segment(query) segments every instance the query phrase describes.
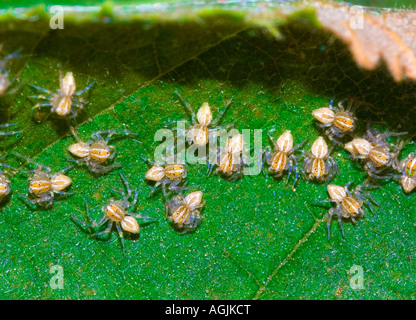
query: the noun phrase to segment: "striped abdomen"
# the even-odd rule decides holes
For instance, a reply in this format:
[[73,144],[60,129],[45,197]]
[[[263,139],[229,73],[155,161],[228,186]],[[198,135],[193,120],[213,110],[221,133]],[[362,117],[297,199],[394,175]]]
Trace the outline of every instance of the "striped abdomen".
[[185,205],[180,205],[172,214],[170,218],[171,221],[175,223],[178,227],[181,227],[188,222],[190,215],[191,210],[190,212],[189,206]]
[[334,119],[334,125],[339,129],[342,131],[346,132],[351,131],[354,129],[355,122],[354,120],[348,113],[344,112],[337,112]]
[[361,205],[357,200],[349,196],[344,198],[343,199],[341,202],[341,207],[344,213],[345,213],[349,216],[354,216],[352,217],[358,216],[361,210]]
[[111,203],[106,206],[105,211],[106,215],[113,221],[117,222],[121,222],[124,218],[125,217],[125,213],[123,209],[118,205],[114,203]]
[[165,166],[165,176],[170,180],[179,180],[185,177],[186,175],[185,167],[183,165],[177,164],[171,164]]
[[288,163],[288,157],[286,153],[282,152],[276,152],[272,154],[270,161],[270,167],[273,171],[277,172],[281,172],[287,169]]
[[72,101],[70,97],[66,96],[57,95],[53,101],[54,105],[53,109],[58,115],[63,117],[68,115],[70,114]]
[[406,163],[405,168],[405,172],[408,177],[414,177],[416,174],[416,158],[412,158]]
[[99,162],[104,162],[111,156],[111,152],[109,148],[103,143],[99,142],[95,142],[90,146],[90,150],[89,150],[91,158]]
[[390,160],[390,156],[388,151],[386,148],[376,147],[370,151],[369,157],[372,162],[378,167],[385,166],[389,164]]
[[37,179],[32,181],[31,180],[29,188],[30,192],[36,195],[40,195],[50,191],[51,189],[51,185],[52,185],[49,179]]
[[208,144],[209,138],[209,131],[208,127],[204,125],[196,124],[190,129],[188,134],[192,140],[192,142],[200,146],[204,146]]
[[232,153],[226,153],[221,157],[219,166],[222,173],[225,174],[230,174],[234,172],[236,167],[235,164],[235,160],[236,160]]
[[315,159],[314,159],[311,165],[311,173],[315,179],[321,179],[326,173],[326,164],[324,160],[319,158]]

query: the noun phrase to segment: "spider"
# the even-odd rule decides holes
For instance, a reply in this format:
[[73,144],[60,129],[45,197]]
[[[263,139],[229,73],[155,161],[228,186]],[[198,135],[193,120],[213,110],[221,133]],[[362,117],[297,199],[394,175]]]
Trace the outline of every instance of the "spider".
[[137,202],[138,194],[137,190],[134,191],[134,197],[128,182],[120,172],[120,176],[123,182],[126,192],[114,189],[112,190],[122,195],[122,199],[118,200],[110,199],[107,204],[103,205],[102,210],[104,214],[99,221],[90,223],[90,214],[87,202],[85,200],[87,217],[88,221],[86,222],[72,215],[72,219],[84,229],[88,229],[89,231],[98,230],[107,224],[106,230],[94,233],[94,237],[105,237],[109,235],[112,230],[114,223],[120,238],[122,249],[124,249],[124,240],[123,231],[133,234],[139,234],[140,230],[140,226],[136,219],[148,219],[149,217],[129,211],[129,209],[135,206]]
[[354,223],[364,216],[363,203],[365,202],[372,213],[373,213],[371,202],[378,206],[380,205],[370,196],[367,191],[363,191],[363,188],[378,188],[378,186],[363,184],[357,186],[352,192],[347,189],[353,182],[352,180],[343,187],[335,185],[328,185],[327,188],[330,199],[320,201],[323,202],[331,202],[336,204],[335,208],[331,208],[328,213],[327,227],[328,231],[328,240],[330,237],[330,227],[332,219],[335,214],[338,218],[338,221],[341,228],[343,237],[345,238],[344,231],[342,223],[342,219],[350,219]]
[[338,138],[342,138],[346,135],[352,133],[355,127],[356,118],[350,108],[346,110],[342,104],[345,101],[340,101],[338,104],[338,108],[333,106],[334,97],[330,102],[328,107],[320,108],[312,111],[312,115],[320,122],[319,125],[324,128],[327,128],[325,132],[329,139],[339,145],[343,144],[336,139]]
[[203,193],[200,191],[197,191],[190,193],[185,197],[180,194],[172,198],[167,200],[166,205],[166,215],[169,219],[173,225],[175,229],[179,231],[181,234],[185,234],[193,232],[199,225],[201,221],[200,209],[204,206],[205,202],[202,201]]
[[34,173],[34,175],[28,179],[29,181],[29,190],[30,198],[22,194],[18,194],[22,198],[32,207],[32,205],[43,205],[47,208],[52,206],[56,194],[67,196],[73,194],[73,192],[69,192],[63,191],[71,185],[72,179],[64,174],[74,166],[71,166],[54,174],[50,174],[51,170],[49,167],[42,165],[27,157],[13,152],[14,155],[23,159],[37,166],[35,170],[21,171],[21,173]]
[[416,186],[416,153],[411,153],[399,163],[397,159],[393,164],[394,169],[402,173],[399,176],[395,175],[395,177],[399,179],[404,192],[407,193],[411,193]]
[[0,172],[0,202],[4,202],[3,201],[10,193],[11,192],[10,181],[5,174],[1,171]]
[[[7,173],[2,170],[0,170],[0,203],[4,201],[9,195],[11,193],[11,189],[10,185],[11,181],[7,178],[8,173]],[[0,167],[5,168],[12,169],[14,172],[16,169],[10,166],[3,163],[0,163]],[[3,155],[0,159],[1,160],[2,160],[8,155]]]
[[[84,142],[80,139],[73,128],[71,126],[71,131],[78,142],[69,146],[68,151],[72,154],[80,159],[75,160],[73,159],[69,160],[78,163],[85,163],[89,170],[97,174],[101,174],[106,173],[115,168],[120,166],[120,163],[117,163],[109,165],[108,161],[114,159],[116,147],[108,144],[113,135],[123,135],[127,136],[136,134],[128,130],[121,131],[111,130],[102,130],[94,132],[91,136],[92,140]],[[105,134],[107,135],[105,139],[101,136]]]
[[51,107],[50,112],[57,115],[59,117],[66,117],[75,118],[80,110],[84,108],[85,100],[79,97],[89,90],[95,82],[91,83],[83,89],[76,92],[76,88],[75,79],[72,72],[67,72],[63,77],[60,71],[60,89],[56,93],[41,87],[31,84],[31,86],[40,91],[46,93],[46,95],[35,95],[30,98],[46,100],[46,102],[40,102],[35,105],[34,109],[38,109],[42,107]]
[[179,164],[171,163],[170,164],[164,163],[159,164],[152,160],[147,158],[142,158],[142,160],[151,165],[151,168],[146,172],[145,177],[146,180],[154,182],[154,186],[153,187],[150,196],[160,186],[162,186],[162,190],[165,197],[167,197],[167,193],[166,188],[168,187],[169,190],[177,191],[186,189],[190,188],[185,186],[179,187],[179,184],[186,178],[187,174],[187,166],[183,164]]
[[303,169],[302,173],[305,179],[314,180],[320,183],[330,181],[338,172],[338,166],[334,159],[330,156],[331,150],[328,150],[328,146],[323,137],[319,136],[313,144],[311,148],[311,152],[307,152],[304,160]]
[[372,143],[365,139],[361,138],[354,138],[354,139],[344,145],[344,148],[351,153],[352,157],[355,159],[364,159],[368,157],[372,148]]
[[185,135],[187,140],[193,144],[200,146],[205,146],[211,141],[215,138],[215,132],[221,129],[226,129],[232,126],[232,125],[227,126],[215,127],[222,119],[226,111],[232,102],[232,98],[228,101],[223,109],[219,113],[216,119],[212,120],[213,117],[211,109],[208,103],[204,102],[196,114],[189,103],[180,95],[178,91],[175,91],[175,93],[187,109],[192,115],[191,120],[191,125],[187,122],[190,128],[183,133],[183,132],[177,134],[181,135]]
[[397,136],[405,134],[405,132],[401,133],[391,133],[391,132],[382,134],[375,130],[368,129],[363,138],[355,138],[344,146],[351,154],[354,159],[358,159],[364,161],[364,168],[367,172],[370,178],[379,179],[388,179],[392,177],[392,175],[386,171],[392,167],[397,156],[404,145],[404,141],[399,141],[391,152],[390,148],[393,145],[387,142],[386,138],[392,136]]
[[275,177],[281,177],[285,171],[288,171],[288,180],[294,168],[295,170],[295,176],[293,186],[294,187],[298,179],[298,175],[299,173],[298,168],[297,159],[294,153],[296,149],[300,148],[307,140],[305,140],[297,145],[293,147],[293,137],[290,130],[286,130],[277,140],[277,141],[271,136],[269,131],[267,134],[271,143],[273,147],[272,153],[269,148],[265,150],[264,156],[268,165],[269,165],[268,172]]
[[208,160],[208,176],[212,173],[214,166],[217,165],[216,172],[218,174],[230,181],[235,181],[243,176],[243,167],[246,165],[242,156],[243,148],[244,150],[243,135],[241,134],[236,134],[236,135],[229,137],[226,144],[224,152],[218,152],[216,156],[216,163],[210,163]]

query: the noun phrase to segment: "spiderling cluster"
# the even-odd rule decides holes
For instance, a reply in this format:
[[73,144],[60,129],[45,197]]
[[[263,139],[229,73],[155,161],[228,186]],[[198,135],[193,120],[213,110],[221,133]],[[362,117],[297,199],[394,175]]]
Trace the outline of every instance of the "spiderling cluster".
[[[283,129],[277,140],[273,135],[275,127],[266,131],[270,144],[260,150],[258,161],[263,173],[279,180],[287,174],[287,182],[293,174],[292,190],[296,191],[296,185],[300,177],[309,182],[323,184],[330,182],[335,176],[340,174],[337,162],[331,155],[333,149],[342,147],[350,153],[352,160],[360,163],[367,174],[367,180],[350,191],[351,182],[343,186],[327,184],[329,198],[320,202],[331,202],[334,206],[327,212],[328,238],[332,219],[337,218],[344,236],[342,220],[349,220],[355,223],[364,216],[364,205],[373,211],[372,205],[379,205],[371,196],[369,190],[379,188],[382,182],[392,179],[399,181],[405,193],[410,193],[416,188],[416,156],[413,152],[400,161],[399,156],[406,143],[399,138],[407,133],[381,132],[369,126],[362,138],[354,135],[358,120],[351,105],[344,107],[345,101],[340,101],[335,108],[333,98],[328,106],[313,110],[312,115],[323,133],[311,145],[309,151],[302,149],[308,139],[295,144],[291,130]],[[72,124],[88,102],[83,97],[96,83],[92,81],[81,90],[77,91],[73,72],[59,73],[59,89],[52,91],[34,84],[29,85],[40,93],[30,97],[38,101],[33,108],[33,112],[48,109],[48,114],[67,121],[68,128],[75,140],[68,148],[70,165],[56,172],[26,156],[13,152],[9,153],[22,161],[21,166],[35,166],[25,171],[1,163],[0,178],[0,201],[6,201],[11,192],[11,182],[9,178],[16,174],[30,174],[27,195],[19,193],[21,200],[31,209],[51,209],[56,199],[71,196],[74,192],[68,190],[73,180],[66,174],[75,167],[84,165],[96,178],[121,167],[119,162],[114,163],[116,148],[112,141],[122,138],[133,138],[138,135],[127,129],[120,130],[106,129],[93,132],[89,140],[82,140]],[[205,205],[202,191],[182,192],[199,186],[187,186],[188,165],[175,160],[154,161],[147,157],[141,158],[149,167],[144,178],[152,187],[149,196],[153,196],[156,190],[161,189],[165,200],[165,215],[175,230],[182,234],[193,233],[199,226],[204,216],[202,212]],[[126,233],[132,236],[140,234],[140,226],[137,219],[152,220],[149,216],[134,212],[138,201],[138,190],[132,189],[124,175],[120,174],[125,191],[113,189],[120,197],[110,199],[101,209],[103,216],[97,221],[91,221],[88,202],[85,201],[87,219],[83,220],[74,215],[73,220],[85,231],[95,237],[107,237],[115,226],[124,249]],[[209,103],[204,101],[196,114],[191,105],[175,90],[177,97],[191,117],[191,121],[185,121],[187,128],[176,132],[176,141],[183,137],[188,145],[205,149],[218,142],[224,134],[236,124],[219,125],[233,101],[233,97],[228,100],[215,119]],[[245,145],[243,133],[235,133],[227,135],[224,147],[207,158],[207,177],[214,173],[230,182],[242,179],[245,169],[251,169],[245,154],[250,151]],[[10,89],[15,79],[10,79],[9,65],[10,61],[21,56],[19,50],[0,59],[0,96],[15,93]],[[20,131],[0,131],[0,136],[16,136]],[[0,124],[1,129],[9,128],[17,123]],[[398,138],[394,144],[391,138]],[[329,146],[323,135],[329,140]]]

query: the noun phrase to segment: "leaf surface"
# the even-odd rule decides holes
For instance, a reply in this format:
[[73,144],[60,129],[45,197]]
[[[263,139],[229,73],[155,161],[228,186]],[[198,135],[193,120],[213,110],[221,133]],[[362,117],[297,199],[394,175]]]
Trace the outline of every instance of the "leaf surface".
[[[138,142],[128,138],[115,141],[120,169],[98,178],[82,167],[69,171],[74,195],[56,201],[53,210],[30,211],[19,199],[17,192],[26,193],[27,182],[25,174],[12,177],[13,194],[0,211],[0,297],[4,299],[228,299],[413,299],[415,290],[415,224],[414,195],[405,195],[394,181],[371,193],[380,204],[373,215],[366,208],[366,216],[355,225],[345,224],[346,240],[342,239],[337,223],[332,224],[332,238],[327,240],[325,215],[329,208],[314,205],[327,197],[326,186],[301,181],[294,192],[285,180],[278,181],[262,175],[245,176],[242,180],[232,183],[215,176],[207,177],[205,165],[191,165],[189,171],[189,184],[201,185],[206,203],[203,222],[195,234],[181,235],[174,231],[164,216],[164,201],[160,192],[149,199],[150,187],[143,180],[147,167],[140,158],[152,153],[157,145],[153,138],[158,128],[173,127],[172,122],[189,117],[173,93],[177,89],[196,109],[206,100],[212,105],[214,117],[231,96],[234,102],[225,115],[223,124],[234,123],[237,129],[266,129],[276,125],[276,135],[291,129],[297,143],[308,138],[305,150],[322,133],[312,119],[311,110],[327,105],[331,99],[353,98],[360,106],[357,110],[359,136],[365,131],[369,120],[382,130],[415,132],[414,82],[396,82],[383,65],[372,71],[357,66],[347,46],[326,30],[323,20],[319,23],[319,8],[302,4],[276,3],[270,8],[263,7],[247,8],[235,4],[217,7],[180,5],[141,14],[120,12],[110,5],[106,10],[66,15],[64,30],[51,30],[45,9],[34,9],[24,17],[16,17],[16,13],[3,15],[0,24],[0,31],[6,53],[21,48],[26,55],[11,62],[11,73],[18,77],[19,91],[3,101],[3,120],[17,122],[23,137],[14,143],[13,138],[4,140],[4,151],[11,150],[31,157],[57,171],[66,167],[69,156],[66,150],[75,140],[69,133],[67,122],[49,118],[38,124],[32,118],[33,90],[26,84],[31,83],[53,90],[58,88],[59,70],[74,72],[79,90],[94,80],[96,85],[87,96],[88,104],[76,127],[81,138],[87,140],[92,132],[103,129],[129,129],[137,133]],[[72,215],[85,219],[85,199],[89,204],[94,220],[101,218],[101,206],[116,195],[111,188],[121,189],[120,171],[126,176],[132,187],[139,190],[138,212],[152,217],[156,222],[143,225],[139,238],[126,238],[124,256],[115,231],[108,240],[100,240],[89,236],[70,219]],[[365,172],[348,158],[345,151],[336,149],[333,153],[342,174],[332,182],[341,186],[354,179],[356,185],[364,180]],[[354,264],[364,269],[364,290],[353,290],[350,286],[351,275],[347,273]],[[64,289],[52,290],[50,268],[55,265],[62,266],[64,271]],[[414,150],[414,144],[408,144],[403,156]],[[10,156],[8,163],[19,166]],[[408,75],[403,67],[401,76]]]

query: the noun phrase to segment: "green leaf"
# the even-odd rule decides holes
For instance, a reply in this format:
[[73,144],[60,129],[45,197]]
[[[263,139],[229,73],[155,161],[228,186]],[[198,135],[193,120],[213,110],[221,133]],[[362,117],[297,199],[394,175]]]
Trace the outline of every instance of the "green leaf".
[[[13,193],[0,211],[0,299],[390,299],[413,299],[415,290],[415,195],[405,195],[394,181],[371,193],[380,204],[373,215],[366,209],[366,216],[355,225],[346,222],[344,240],[336,223],[331,227],[332,239],[327,238],[325,215],[329,208],[313,205],[327,197],[326,186],[300,181],[295,191],[286,182],[261,175],[247,176],[237,182],[229,182],[214,175],[207,178],[205,165],[192,165],[188,170],[189,185],[198,184],[204,192],[204,218],[196,233],[185,235],[178,234],[165,218],[163,197],[160,192],[149,198],[151,187],[143,180],[147,167],[140,158],[152,154],[157,144],[152,137],[159,128],[173,128],[173,121],[189,118],[173,92],[177,89],[196,110],[206,100],[213,106],[214,117],[231,96],[234,102],[225,115],[223,124],[234,123],[237,129],[266,129],[275,125],[279,134],[288,129],[292,131],[296,143],[308,138],[305,150],[322,133],[312,119],[311,110],[328,105],[331,99],[353,98],[361,103],[356,112],[359,122],[357,134],[362,135],[369,121],[382,130],[415,132],[414,82],[395,82],[383,65],[373,72],[358,68],[345,45],[318,25],[313,9],[282,3],[266,11],[249,9],[238,5],[222,6],[170,6],[166,12],[154,7],[150,13],[129,13],[107,4],[105,10],[83,13],[66,12],[64,29],[50,30],[49,15],[43,8],[26,9],[24,17],[13,11],[0,16],[0,33],[5,54],[22,48],[23,57],[12,60],[11,73],[17,77],[18,92],[2,100],[4,122],[18,122],[22,139],[4,139],[4,152],[13,151],[30,157],[56,171],[68,166],[68,146],[75,142],[66,122],[50,117],[39,123],[34,121],[32,109],[36,101],[28,97],[36,93],[28,83],[55,90],[59,87],[59,70],[74,72],[79,90],[95,80],[95,85],[87,95],[85,113],[76,119],[76,129],[82,140],[88,140],[92,132],[103,129],[128,129],[137,133],[137,141],[128,138],[115,141],[120,169],[98,178],[81,166],[69,171],[74,196],[56,200],[52,210],[31,210],[19,199],[18,192],[27,194],[27,176],[21,173],[11,177]],[[116,231],[111,233],[110,240],[100,240],[90,236],[72,221],[71,215],[86,219],[84,198],[88,201],[92,217],[97,221],[102,215],[101,206],[117,195],[110,189],[123,187],[119,172],[139,191],[138,212],[153,218],[156,222],[143,225],[139,238],[126,238],[123,255]],[[347,157],[347,152],[337,149],[332,153],[340,168],[340,174],[332,183],[342,185],[354,179],[357,185],[366,177],[363,169]],[[354,265],[362,266],[364,273],[364,289],[355,290],[350,287],[351,274],[347,273]],[[64,269],[64,289],[52,289],[50,268],[57,265]],[[415,149],[413,143],[404,148],[403,157]],[[19,167],[19,162],[9,155],[6,162]]]

